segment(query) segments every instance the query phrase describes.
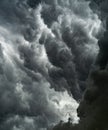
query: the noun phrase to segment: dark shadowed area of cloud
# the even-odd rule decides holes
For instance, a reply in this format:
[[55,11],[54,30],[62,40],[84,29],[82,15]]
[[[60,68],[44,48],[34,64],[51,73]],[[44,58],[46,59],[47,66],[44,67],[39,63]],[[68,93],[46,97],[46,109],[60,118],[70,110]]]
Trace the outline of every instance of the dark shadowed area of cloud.
[[108,83],[108,71],[106,70],[99,70],[91,72],[91,74],[88,81],[88,88],[85,92],[84,96],[79,106],[78,111],[78,115],[80,118],[79,124],[75,125],[72,125],[71,121],[69,121],[66,123],[61,122],[56,126],[52,129],[55,130],[107,130],[108,128],[108,122],[107,124],[108,118],[108,104],[107,106],[108,100],[107,96],[108,94],[108,87],[107,89]]

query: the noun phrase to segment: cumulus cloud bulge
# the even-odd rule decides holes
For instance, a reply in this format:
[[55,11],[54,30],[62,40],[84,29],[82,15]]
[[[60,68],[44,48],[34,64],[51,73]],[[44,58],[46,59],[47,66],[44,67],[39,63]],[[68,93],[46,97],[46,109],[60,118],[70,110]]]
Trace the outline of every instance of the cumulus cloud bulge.
[[[104,39],[107,39],[108,32],[107,31],[106,19],[107,9],[106,5],[108,4],[107,0],[104,2],[99,1],[73,0],[1,0],[0,3],[0,130],[52,130],[53,127],[62,120],[63,122],[67,122],[70,117],[73,124],[78,124],[80,119],[78,116],[77,112],[85,106],[83,110],[87,111],[88,107],[84,105],[86,97],[88,98],[87,94],[83,97],[84,92],[87,87],[87,83],[86,80],[88,79],[90,71],[100,67],[100,68],[104,69],[107,62],[108,56],[107,52],[108,48]],[[78,110],[77,109],[81,100],[83,100],[80,106]],[[94,72],[91,77],[96,76]],[[79,111],[79,115],[81,114]]]

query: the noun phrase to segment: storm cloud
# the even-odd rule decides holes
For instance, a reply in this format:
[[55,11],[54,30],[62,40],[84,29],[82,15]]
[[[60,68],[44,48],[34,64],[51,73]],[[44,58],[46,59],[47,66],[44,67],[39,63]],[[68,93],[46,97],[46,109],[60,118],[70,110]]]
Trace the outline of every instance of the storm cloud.
[[64,123],[60,122],[57,126],[54,127],[54,130],[65,130],[65,129],[69,130],[73,129],[74,130],[102,130],[102,129],[106,130],[108,129],[108,125],[107,123],[108,119],[107,114],[108,116],[108,104],[107,106],[108,100],[107,96],[108,94],[107,88],[108,84],[108,43],[108,13],[107,0],[92,0],[90,4],[90,6],[93,10],[95,13],[96,11],[103,23],[104,29],[105,29],[103,35],[101,36],[100,34],[100,38],[98,42],[99,48],[99,54],[98,54],[95,62],[94,63],[93,68],[92,68],[87,81],[86,80],[87,86],[87,88],[85,92],[78,108],[77,111],[80,118],[79,124],[75,125],[74,125],[70,122]]
[[6,0],[1,0],[0,5],[0,73],[0,130],[45,130],[51,127],[60,121],[60,120],[67,121],[70,116],[73,120],[73,123],[77,123],[79,119],[77,116],[76,110],[78,106],[78,102],[81,98],[84,91],[86,87],[86,80],[88,76],[90,70],[96,58],[99,51],[98,42],[99,34],[104,31],[103,24],[97,14],[92,11],[89,6],[89,2],[84,1],[65,0],[51,0],[44,0],[39,1],[35,0],[16,0],[12,1]]

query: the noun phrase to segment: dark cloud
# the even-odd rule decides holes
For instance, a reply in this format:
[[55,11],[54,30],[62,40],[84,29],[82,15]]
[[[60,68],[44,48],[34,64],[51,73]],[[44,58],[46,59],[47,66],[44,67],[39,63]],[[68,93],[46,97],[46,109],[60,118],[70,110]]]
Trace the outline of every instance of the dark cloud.
[[70,119],[67,123],[65,123],[61,122],[52,129],[55,130],[72,130],[70,129],[77,130],[93,130],[97,129],[98,130],[103,130],[101,129],[107,130],[108,128],[107,119],[108,121],[107,113],[108,115],[108,107],[107,103],[108,101],[107,96],[108,92],[107,88],[108,84],[108,74],[107,70],[99,70],[95,71],[92,71],[87,83],[88,87],[86,91],[85,92],[84,96],[78,108],[78,115],[80,118],[79,124],[73,125]]
[[[78,122],[78,119],[76,110],[78,106],[77,101],[81,99],[84,89],[85,91],[86,84],[85,82],[88,76],[91,67],[98,53],[98,43],[97,45],[99,35],[102,30],[101,21],[97,15],[90,8],[88,2],[82,1],[66,0],[68,1],[47,0],[43,1],[31,0],[16,0],[12,1],[8,0],[2,0],[0,3],[0,44],[1,42],[0,51],[0,130],[43,130],[53,126],[55,124],[61,120],[66,121],[70,116],[73,120],[71,121],[74,123]],[[88,94],[84,98],[89,98]],[[93,96],[92,100],[97,97]]]
[[[107,83],[108,77],[108,75],[106,70],[104,71],[98,71],[91,73],[91,78],[90,82],[91,82],[93,83],[89,83],[89,87],[85,93],[83,101],[82,101],[78,110],[78,113],[81,118],[81,122],[79,123],[83,123],[81,124],[85,125],[85,129],[90,130],[88,129],[93,129],[97,128],[99,130],[103,129],[107,129],[108,128],[107,123],[107,103],[106,105],[107,99],[107,87],[108,81]],[[88,124],[87,128],[86,125],[86,124]]]
[[67,123],[59,123],[56,127],[55,125],[54,130],[65,130],[65,129],[69,130],[73,129],[78,130],[103,130],[101,129],[107,130],[108,128],[108,123],[107,125],[108,116],[107,118],[108,110],[107,112],[108,107],[107,102],[108,102],[107,97],[108,93],[107,89],[108,83],[108,69],[107,71],[108,63],[108,56],[107,51],[108,53],[107,38],[108,33],[107,22],[107,1],[100,1],[96,0],[92,1],[91,6],[94,11],[100,11],[101,13],[100,17],[103,23],[105,29],[103,35],[98,42],[99,47],[100,49],[99,53],[97,57],[95,66],[90,73],[89,77],[87,81],[87,88],[81,101],[78,110],[78,115],[80,118],[79,124],[75,125],[69,122]]
[[[107,18],[108,11],[108,7],[106,6],[108,3],[108,1],[106,0],[102,1],[93,1],[91,4],[95,4],[93,2],[95,2],[98,6],[98,13],[100,10],[101,14],[100,12],[100,17],[103,23],[103,25],[105,29],[103,35],[100,39],[98,43],[100,49],[98,57],[96,61],[96,63],[99,67],[100,66],[101,69],[105,69],[106,65],[107,65],[108,57],[108,52],[107,54],[108,47],[107,43],[108,39],[107,36],[108,38],[108,16]],[[96,10],[94,7],[93,10]]]
[[[83,82],[84,81],[85,81],[87,77],[92,64],[94,62],[95,58],[95,56],[93,56],[89,53],[90,46],[88,46],[92,43],[94,44],[92,44],[96,50],[93,51],[94,55],[96,55],[96,51],[98,54],[98,46],[96,45],[95,36],[91,37],[88,34],[88,30],[85,29],[83,24],[84,21],[82,20],[87,19],[87,18],[89,14],[88,9],[86,13],[82,14],[77,10],[70,7],[67,8],[68,4],[69,3],[64,3],[67,4],[66,9],[67,10],[63,11],[62,6],[55,5],[54,8],[53,12],[56,12],[56,16],[55,14],[53,18],[58,16],[58,20],[57,18],[53,19],[51,18],[52,21],[49,22],[46,20],[46,18],[50,18],[49,11],[46,11],[50,8],[53,9],[53,7],[48,5],[47,6],[45,5],[46,8],[43,8],[43,12],[47,13],[45,17],[42,15],[43,18],[48,26],[49,26],[49,23],[52,28],[52,30],[56,38],[52,38],[52,37],[45,38],[45,34],[43,34],[40,40],[40,41],[42,45],[42,41],[44,41],[45,46],[48,57],[50,61],[53,65],[57,67],[62,68],[64,74],[64,78],[66,79],[69,86],[73,95],[77,100],[80,99],[81,91],[80,84],[77,84],[80,83],[82,83],[77,81],[79,80]],[[85,53],[87,53],[83,51],[87,51],[88,54],[86,56],[88,57],[85,57]],[[79,3],[75,3],[74,2],[75,6],[78,4],[79,6]],[[82,7],[86,5],[84,4],[80,5],[82,6]],[[72,10],[72,14],[68,12]],[[78,17],[82,18],[79,21]],[[88,27],[90,23],[91,24],[92,23],[88,22]],[[83,10],[81,7],[81,11],[83,12]],[[94,14],[94,19],[96,18]],[[75,17],[75,19],[71,19],[74,17]],[[61,1],[61,5],[63,4]],[[52,22],[52,26],[51,26],[51,22]],[[67,19],[64,18],[68,17],[67,18]],[[83,62],[83,64],[80,63]],[[51,47],[50,45],[51,43]],[[75,85],[75,89],[74,87]]]
[[34,8],[39,4],[40,4],[42,0],[27,0],[27,4],[31,7]]

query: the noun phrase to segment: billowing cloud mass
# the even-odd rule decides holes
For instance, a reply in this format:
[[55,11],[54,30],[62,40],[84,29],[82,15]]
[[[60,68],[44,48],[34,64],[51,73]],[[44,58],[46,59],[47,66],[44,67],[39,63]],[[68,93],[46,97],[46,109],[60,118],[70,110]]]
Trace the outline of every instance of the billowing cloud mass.
[[[106,130],[108,129],[108,122],[107,124],[108,116],[107,118],[108,112],[108,104],[107,106],[108,100],[107,96],[108,94],[108,6],[106,6],[108,3],[108,1],[106,0],[102,1],[99,1],[101,2],[96,1],[96,4],[98,4],[98,9],[101,13],[101,18],[105,25],[104,25],[106,30],[105,31],[102,37],[98,42],[99,46],[100,49],[99,54],[96,61],[96,66],[95,70],[92,71],[89,78],[88,83],[88,87],[86,91],[85,92],[83,99],[80,104],[79,108],[78,109],[78,115],[79,115],[81,120],[80,123],[80,130],[82,129],[91,130],[91,129],[94,130],[94,129],[101,130],[103,129]],[[92,4],[94,4],[93,2]]]
[[92,11],[89,6],[89,2],[82,0],[43,0],[39,1],[35,0],[16,0],[12,1],[8,0],[1,0],[0,3],[0,130],[46,130],[48,129],[61,120],[66,121],[70,116],[75,124],[79,121],[76,110],[78,106],[78,102],[81,98],[86,86],[85,82],[89,73],[90,69],[96,58],[98,53],[99,48],[97,43],[99,37],[104,30],[103,25],[97,14]]
[[105,31],[102,36],[98,42],[98,43],[100,50],[95,62],[94,66],[91,71],[89,77],[87,81],[87,88],[84,94],[79,106],[77,110],[78,111],[78,115],[80,118],[79,124],[75,125],[71,125],[73,124],[69,122],[67,123],[60,123],[52,129],[55,130],[108,130],[108,104],[107,106],[108,102],[108,5],[107,7],[108,1],[106,0],[92,0],[91,5],[90,5],[94,12],[97,12],[103,23],[105,28]]

